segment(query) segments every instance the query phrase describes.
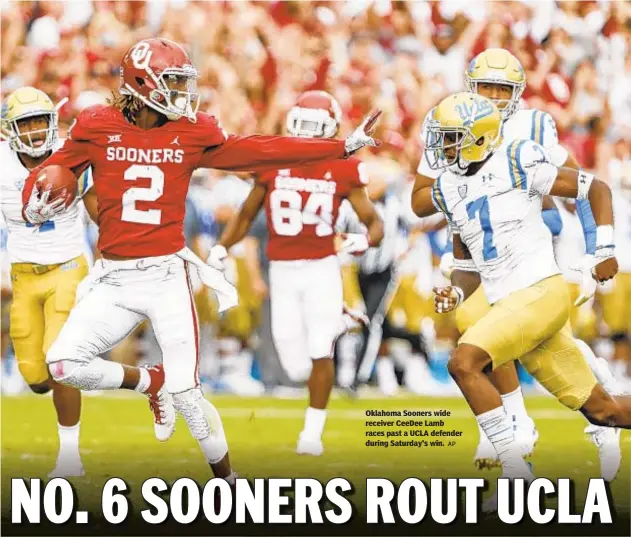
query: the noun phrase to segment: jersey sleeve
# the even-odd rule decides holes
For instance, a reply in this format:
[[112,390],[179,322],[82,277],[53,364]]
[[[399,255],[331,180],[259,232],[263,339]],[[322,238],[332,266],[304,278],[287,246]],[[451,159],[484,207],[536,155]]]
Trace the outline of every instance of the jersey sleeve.
[[568,158],[568,151],[559,144],[558,135],[555,123],[553,119],[549,113],[538,110],[534,110],[531,119],[530,137],[532,141],[542,146],[549,155],[551,163],[558,167],[562,166]]
[[558,168],[550,162],[550,157],[542,146],[529,140],[515,140],[507,146],[507,153],[510,179],[513,188],[542,196],[549,194],[558,172]]
[[[452,218],[451,212],[449,211],[444,193],[441,177],[439,177],[435,182],[432,187],[431,194],[431,198],[434,205],[436,209],[444,214],[450,226],[455,230],[456,228]],[[458,231],[453,231],[459,233],[459,229]]]
[[223,143],[207,149],[203,153],[198,166],[204,168],[210,168],[234,171],[261,171],[269,169],[300,166],[313,162],[340,159],[345,156],[345,145],[343,140],[318,139],[278,136],[266,136],[262,135],[242,136],[229,135]]
[[78,178],[77,197],[81,198],[91,189],[93,185],[93,181],[92,168],[88,167],[80,174]]

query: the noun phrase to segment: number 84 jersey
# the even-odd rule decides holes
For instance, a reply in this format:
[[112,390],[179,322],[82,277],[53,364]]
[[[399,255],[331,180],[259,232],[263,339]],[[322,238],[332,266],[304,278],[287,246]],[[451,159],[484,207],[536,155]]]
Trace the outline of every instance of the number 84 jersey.
[[350,193],[352,189],[365,186],[368,181],[364,163],[354,158],[334,160],[302,167],[282,169],[264,173],[257,177],[257,182],[266,187],[265,206],[269,236],[267,252],[269,260],[287,260],[320,259],[335,254],[334,237],[340,204]]
[[460,176],[447,171],[441,175],[432,188],[432,199],[436,207],[444,213],[452,226],[454,234],[458,234],[468,249],[479,273],[488,302],[492,304],[518,290],[526,288],[546,278],[561,273],[555,259],[551,234],[541,217],[542,197],[549,193],[557,174],[557,168],[550,163],[547,155],[541,146],[531,141],[517,140],[503,143],[488,161],[474,175]]

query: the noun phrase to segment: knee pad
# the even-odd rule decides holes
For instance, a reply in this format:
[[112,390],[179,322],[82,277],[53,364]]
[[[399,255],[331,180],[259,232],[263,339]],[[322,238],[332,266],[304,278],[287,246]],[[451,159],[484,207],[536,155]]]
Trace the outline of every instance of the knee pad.
[[35,394],[39,394],[42,395],[48,393],[51,389],[48,383],[40,383],[38,384],[30,384],[28,385],[31,391],[35,393]]
[[123,380],[124,370],[120,364],[106,361],[100,358],[95,358],[88,362],[64,359],[49,363],[49,367],[50,373],[53,379],[61,384],[71,386],[81,390],[88,391],[100,389],[113,389],[120,388]]
[[287,375],[292,382],[303,383],[307,381],[310,375],[312,366],[311,361],[308,355],[309,351],[302,341],[297,341],[293,339],[275,339],[274,341],[280,362]]
[[186,421],[192,435],[200,444],[208,462],[212,464],[219,462],[229,452],[220,416],[214,405],[204,398],[202,391],[198,387],[180,393],[172,394],[174,406]]

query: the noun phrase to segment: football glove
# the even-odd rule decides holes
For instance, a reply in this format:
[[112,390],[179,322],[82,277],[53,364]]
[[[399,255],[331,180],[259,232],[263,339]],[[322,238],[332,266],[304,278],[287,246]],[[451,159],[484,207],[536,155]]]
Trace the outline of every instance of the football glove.
[[364,146],[378,147],[381,143],[372,137],[375,125],[382,111],[378,110],[369,115],[353,133],[345,139],[345,150],[346,156],[349,156]]
[[31,193],[28,203],[23,211],[25,219],[30,223],[37,226],[42,224],[61,213],[65,210],[65,198],[58,199],[49,203],[48,200],[50,193],[50,186],[43,191],[40,195],[36,184]]
[[464,300],[464,293],[461,288],[452,285],[433,289],[434,295],[434,305],[436,313],[447,313],[456,309]]

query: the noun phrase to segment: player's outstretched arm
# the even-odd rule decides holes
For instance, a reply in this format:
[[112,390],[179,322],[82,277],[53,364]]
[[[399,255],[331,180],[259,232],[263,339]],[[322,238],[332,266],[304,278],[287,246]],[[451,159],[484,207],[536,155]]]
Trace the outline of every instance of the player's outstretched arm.
[[234,245],[244,239],[254,220],[263,205],[266,192],[266,187],[259,183],[255,183],[255,185],[244,202],[238,214],[230,220],[221,236],[218,245],[228,250]]
[[313,162],[346,158],[365,146],[376,146],[380,143],[371,137],[378,118],[381,112],[377,111],[366,118],[358,128],[345,140],[300,138],[298,137],[253,135],[249,136],[229,136],[222,144],[207,148],[200,161],[199,167],[236,171],[261,171],[269,169],[303,165]]
[[615,256],[614,230],[613,225],[614,221],[611,190],[607,184],[597,179],[593,175],[580,170],[575,170],[568,168],[559,168],[555,179],[549,191],[550,195],[589,201],[596,226],[596,235],[595,258],[597,262],[594,271],[594,276],[598,282],[606,281],[614,277],[618,270],[618,266]]
[[421,174],[417,174],[411,198],[412,211],[419,217],[428,217],[438,212],[431,199],[431,190],[435,180]]
[[367,229],[367,246],[370,247],[378,246],[382,241],[384,234],[384,229],[383,222],[369,198],[365,187],[356,187],[351,190],[348,196],[348,199],[353,209],[361,222]]

